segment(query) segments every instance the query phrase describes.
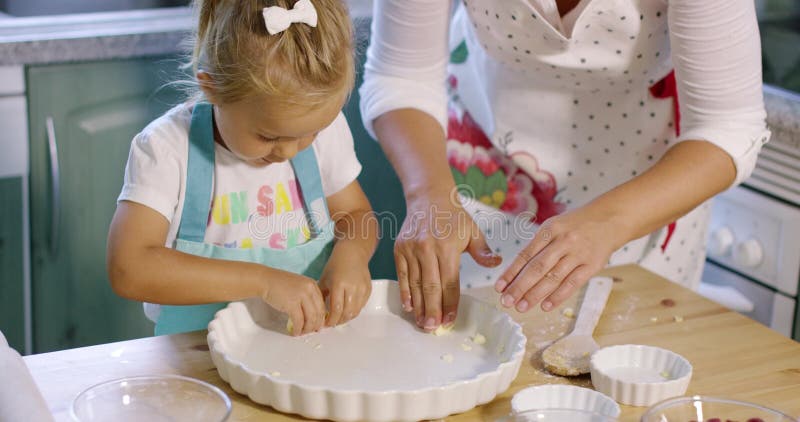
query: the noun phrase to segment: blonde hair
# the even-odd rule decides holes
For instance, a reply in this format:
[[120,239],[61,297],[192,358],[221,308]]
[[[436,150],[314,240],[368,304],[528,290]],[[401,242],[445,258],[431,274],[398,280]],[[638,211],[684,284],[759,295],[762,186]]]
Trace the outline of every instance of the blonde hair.
[[318,15],[317,27],[311,27],[302,23],[294,23],[286,30],[274,35],[267,33],[262,11],[265,7],[278,6],[290,9],[297,0],[194,0],[194,6],[198,21],[195,35],[191,65],[195,75],[199,69],[207,72],[213,82],[214,100],[224,103],[234,102],[256,95],[264,95],[286,104],[314,107],[352,90],[355,76],[352,24],[344,0],[312,0]]

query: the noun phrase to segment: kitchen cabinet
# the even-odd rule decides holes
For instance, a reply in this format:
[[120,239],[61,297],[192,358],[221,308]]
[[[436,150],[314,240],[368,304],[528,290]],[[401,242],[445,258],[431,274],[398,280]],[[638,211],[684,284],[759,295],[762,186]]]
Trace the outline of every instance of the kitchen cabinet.
[[29,107],[32,301],[33,351],[37,353],[152,335],[152,324],[144,318],[140,303],[119,298],[111,289],[106,274],[105,256],[107,231],[123,181],[124,170],[132,138],[152,120],[181,100],[181,93],[170,83],[180,76],[176,59],[147,59],[28,67],[26,75]]
[[0,178],[0,245],[0,300],[0,329],[11,347],[22,351],[24,347],[24,307],[23,210],[22,204],[23,196],[23,183],[21,177]]
[[0,148],[0,328],[10,345],[20,351],[26,350],[28,343],[26,333],[29,326],[29,285],[28,200],[27,188],[28,184],[27,124],[24,74],[22,66],[0,66]]

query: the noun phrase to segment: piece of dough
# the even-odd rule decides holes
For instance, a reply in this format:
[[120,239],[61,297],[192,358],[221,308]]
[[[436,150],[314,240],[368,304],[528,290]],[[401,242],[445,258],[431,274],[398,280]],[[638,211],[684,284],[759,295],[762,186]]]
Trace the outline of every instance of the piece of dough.
[[455,324],[451,324],[447,326],[441,325],[435,330],[431,332],[433,335],[437,336],[441,336],[449,334],[453,329],[454,325]]
[[486,343],[486,337],[479,333],[476,333],[475,335],[471,337],[471,339],[473,343],[481,345]]

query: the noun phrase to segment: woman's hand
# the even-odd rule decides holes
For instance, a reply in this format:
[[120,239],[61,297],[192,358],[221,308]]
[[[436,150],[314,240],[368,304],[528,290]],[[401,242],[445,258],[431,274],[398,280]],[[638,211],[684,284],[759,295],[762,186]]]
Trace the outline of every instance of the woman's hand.
[[483,234],[467,212],[463,208],[453,190],[439,195],[433,194],[407,200],[407,215],[395,243],[394,254],[403,308],[408,312],[414,310],[416,325],[430,332],[443,324],[448,325],[455,321],[460,296],[459,273],[460,253],[467,251],[479,265],[493,267],[501,264],[501,257],[493,253],[487,244]]
[[356,248],[349,254],[340,249],[329,260],[320,279],[320,287],[324,297],[328,299],[329,305],[329,314],[326,322],[326,326],[334,326],[348,322],[357,316],[365,305],[371,294],[371,276],[368,268],[369,256],[362,256]]
[[626,243],[621,226],[614,223],[613,219],[594,214],[589,209],[583,208],[548,219],[541,226],[529,245],[521,251],[509,267],[495,284],[495,291],[502,293],[501,302],[506,307],[515,307],[518,312],[525,312],[540,302],[543,310],[548,311],[558,306],[605,266],[612,253]]
[[318,331],[322,328],[325,321],[325,306],[322,293],[314,280],[299,274],[287,273],[287,278],[271,281],[262,295],[262,300],[277,310],[285,313],[289,316],[292,327],[291,335],[296,336]]

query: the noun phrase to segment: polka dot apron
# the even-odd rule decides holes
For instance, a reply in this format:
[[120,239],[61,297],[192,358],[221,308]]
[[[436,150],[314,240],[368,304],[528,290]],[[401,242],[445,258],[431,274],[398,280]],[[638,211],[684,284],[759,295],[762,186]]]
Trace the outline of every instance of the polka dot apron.
[[[448,87],[450,93],[447,152],[451,170],[464,195],[512,215],[534,213],[537,223],[581,205],[650,168],[674,143],[677,128],[675,100],[668,92],[672,69],[665,2],[658,0],[583,0],[571,14],[569,25],[554,24],[552,12],[546,16],[526,0],[465,0],[457,7],[451,27]],[[669,226],[631,242],[611,256],[610,265],[637,263],[671,280],[694,289],[699,283],[705,256],[705,236],[710,209],[707,202]],[[479,274],[467,284],[490,284],[502,270],[478,269]],[[491,245],[517,245],[528,239],[502,239],[489,235]],[[497,246],[508,262],[519,248]],[[638,204],[646,210],[649,204]]]

